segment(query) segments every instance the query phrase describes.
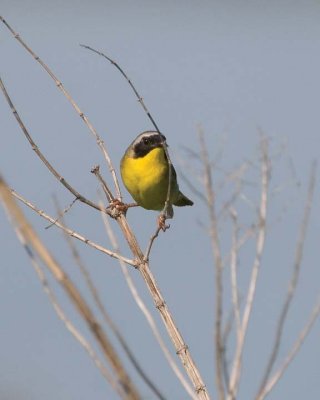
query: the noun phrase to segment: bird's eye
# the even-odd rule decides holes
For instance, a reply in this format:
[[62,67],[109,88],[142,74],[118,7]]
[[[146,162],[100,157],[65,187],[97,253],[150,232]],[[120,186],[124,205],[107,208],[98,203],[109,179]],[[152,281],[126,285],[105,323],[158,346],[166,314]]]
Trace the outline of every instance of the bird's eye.
[[148,145],[150,143],[149,138],[144,138],[143,141],[144,145]]

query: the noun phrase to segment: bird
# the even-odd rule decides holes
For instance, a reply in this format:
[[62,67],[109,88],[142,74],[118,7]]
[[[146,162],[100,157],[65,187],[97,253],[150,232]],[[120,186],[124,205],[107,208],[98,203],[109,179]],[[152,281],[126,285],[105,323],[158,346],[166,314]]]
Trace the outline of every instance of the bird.
[[157,131],[144,131],[137,136],[129,146],[121,160],[120,169],[122,180],[127,190],[138,205],[148,210],[154,210],[159,211],[165,208],[169,184],[169,167],[171,172],[171,177],[170,200],[166,210],[166,218],[173,218],[173,212],[172,204],[179,207],[184,206],[192,206],[193,202],[180,191],[177,179],[177,175],[173,165],[169,166],[168,160],[165,149],[166,143],[166,137]]

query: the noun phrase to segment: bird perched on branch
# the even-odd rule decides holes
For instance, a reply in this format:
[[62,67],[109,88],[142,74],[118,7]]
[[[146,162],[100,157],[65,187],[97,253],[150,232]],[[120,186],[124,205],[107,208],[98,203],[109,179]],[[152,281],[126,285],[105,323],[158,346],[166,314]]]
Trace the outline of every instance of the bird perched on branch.
[[[130,145],[122,158],[120,168],[122,179],[125,186],[138,205],[149,210],[164,210],[166,203],[169,184],[169,165],[166,153],[166,137],[156,131],[145,131],[139,135]],[[176,206],[192,206],[193,202],[184,195],[179,189],[176,172],[172,164],[170,168],[171,179],[169,204],[167,204],[167,210],[165,210],[165,218],[173,218],[173,213],[172,204]]]

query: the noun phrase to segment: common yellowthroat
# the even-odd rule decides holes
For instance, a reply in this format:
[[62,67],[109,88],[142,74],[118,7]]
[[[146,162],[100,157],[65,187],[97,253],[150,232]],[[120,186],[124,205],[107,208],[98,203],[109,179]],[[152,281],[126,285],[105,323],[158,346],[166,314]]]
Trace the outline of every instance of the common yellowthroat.
[[[166,140],[165,136],[155,131],[145,131],[139,135],[130,145],[122,158],[120,168],[122,179],[125,186],[138,205],[149,210],[163,210],[167,196],[169,181],[169,166],[167,157],[164,149],[164,145]],[[192,206],[193,202],[180,192],[177,180],[176,170],[171,165],[171,178],[170,203],[176,206]],[[165,217],[172,218],[173,214],[173,210],[170,206]]]

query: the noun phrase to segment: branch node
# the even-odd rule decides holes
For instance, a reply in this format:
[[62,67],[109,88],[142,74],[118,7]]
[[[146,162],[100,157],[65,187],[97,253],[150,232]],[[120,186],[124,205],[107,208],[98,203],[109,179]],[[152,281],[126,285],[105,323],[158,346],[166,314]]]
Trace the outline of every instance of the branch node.
[[180,355],[182,353],[186,353],[188,349],[188,346],[185,344],[179,348],[176,352],[177,355]]
[[100,171],[100,166],[99,165],[95,165],[91,170],[90,172],[94,174],[95,174]]
[[206,386],[204,385],[200,385],[195,388],[197,389],[195,389],[197,394],[199,394],[201,392],[206,392]]
[[[160,310],[160,309],[165,307],[165,303],[166,304],[164,300],[158,300],[157,302],[156,300],[155,306],[156,304],[156,308]],[[178,355],[178,352],[177,353]]]

